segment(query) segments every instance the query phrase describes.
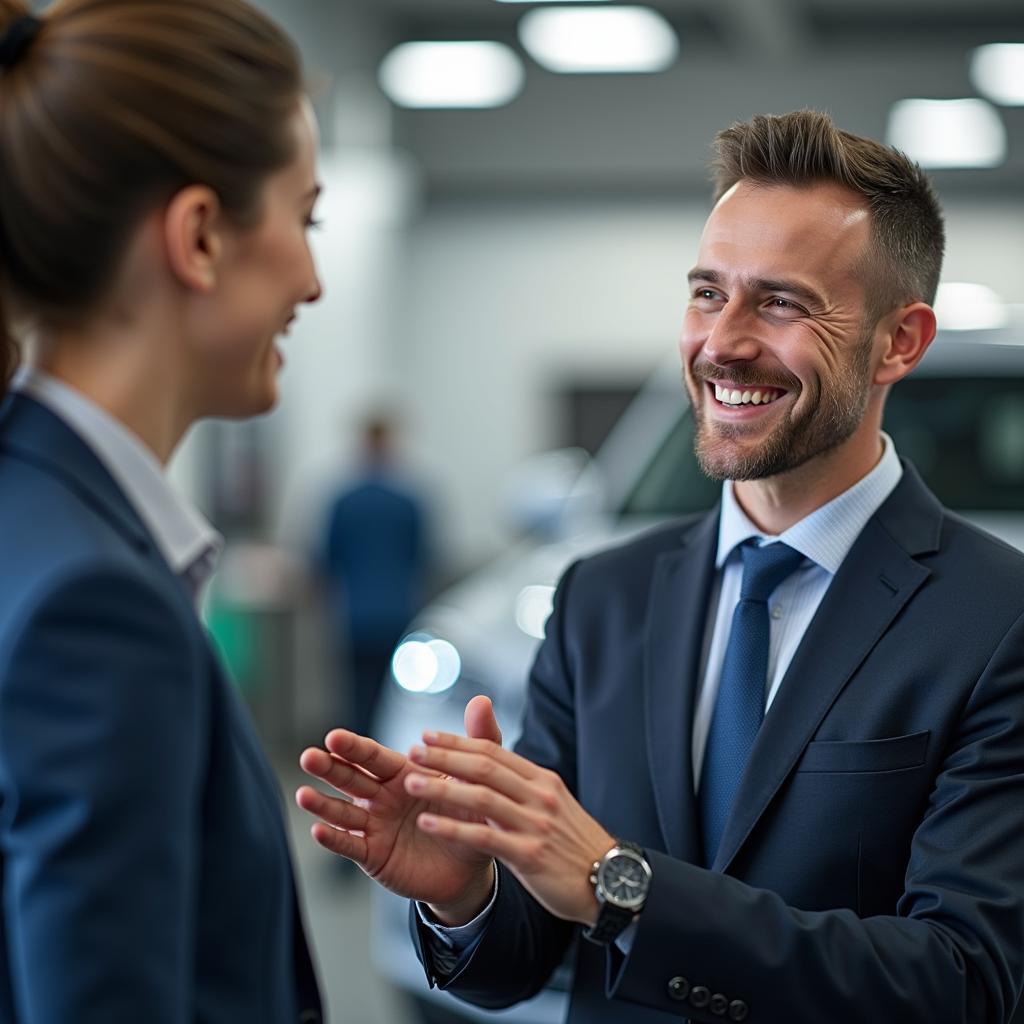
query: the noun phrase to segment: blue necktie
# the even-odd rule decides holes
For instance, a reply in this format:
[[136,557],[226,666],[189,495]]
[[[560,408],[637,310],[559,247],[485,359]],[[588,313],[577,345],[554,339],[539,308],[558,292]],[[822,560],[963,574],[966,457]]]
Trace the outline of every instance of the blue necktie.
[[800,553],[778,541],[759,547],[749,541],[741,548],[743,571],[740,599],[735,609],[723,662],[719,689],[708,736],[700,784],[699,803],[706,865],[712,865],[742,776],[764,714],[770,630],[767,602],[772,593],[797,567],[804,558]]

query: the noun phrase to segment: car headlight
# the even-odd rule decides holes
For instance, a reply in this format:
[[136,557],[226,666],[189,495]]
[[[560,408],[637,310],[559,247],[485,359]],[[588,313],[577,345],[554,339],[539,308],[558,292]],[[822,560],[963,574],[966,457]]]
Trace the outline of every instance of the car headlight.
[[531,585],[522,589],[517,598],[515,608],[515,616],[517,625],[521,631],[531,637],[538,639],[544,639],[546,622],[552,612],[555,587],[547,585]]
[[458,679],[461,672],[461,659],[457,649],[449,641],[423,633],[413,633],[403,639],[396,648],[392,658],[391,668],[394,679],[401,688],[413,693],[437,694],[449,690]]

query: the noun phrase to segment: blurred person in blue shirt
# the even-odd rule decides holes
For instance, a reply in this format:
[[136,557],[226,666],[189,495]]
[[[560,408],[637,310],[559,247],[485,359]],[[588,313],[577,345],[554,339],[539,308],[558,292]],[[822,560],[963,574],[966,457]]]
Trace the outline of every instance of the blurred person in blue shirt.
[[429,560],[425,504],[414,483],[397,469],[394,451],[395,425],[390,417],[380,412],[367,418],[362,427],[362,462],[358,473],[331,501],[320,558],[322,572],[328,584],[331,624],[338,641],[339,659],[346,663],[351,686],[351,704],[348,717],[354,730],[366,735],[370,732],[376,699],[396,645],[422,601]]

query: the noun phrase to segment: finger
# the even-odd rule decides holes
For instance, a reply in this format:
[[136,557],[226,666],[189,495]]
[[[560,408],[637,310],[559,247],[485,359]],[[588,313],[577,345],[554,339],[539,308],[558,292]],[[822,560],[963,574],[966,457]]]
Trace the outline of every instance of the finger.
[[532,832],[538,824],[536,815],[527,808],[485,786],[411,773],[403,782],[408,793],[431,802],[440,802],[451,808],[457,808],[497,823],[501,828],[521,832]]
[[496,719],[492,702],[487,696],[477,695],[467,703],[464,714],[465,731],[468,737],[489,740],[500,746],[502,742],[502,735]]
[[501,747],[489,740],[464,737],[450,733],[426,731],[422,735],[425,744],[434,749],[448,749],[487,756],[527,779],[537,779],[543,770],[525,758]]
[[535,795],[528,780],[494,758],[484,754],[471,753],[439,747],[413,747],[408,758],[418,766],[433,769],[442,774],[451,776],[463,782],[483,785],[521,804],[536,804]]
[[358,766],[384,782],[388,781],[400,772],[407,762],[404,756],[383,746],[372,739],[344,729],[334,729],[324,738],[327,750],[348,762]]
[[438,815],[424,813],[417,816],[417,826],[430,835],[461,843],[481,853],[496,857],[512,867],[518,867],[526,861],[527,844],[532,844],[532,840],[526,840],[511,833],[502,831],[485,824],[464,822]]
[[366,863],[368,855],[368,848],[365,838],[329,826],[319,822],[313,825],[311,829],[311,835],[318,844],[329,851],[354,861],[361,866]]
[[317,748],[309,748],[301,754],[299,764],[305,772],[325,782],[336,790],[358,798],[373,798],[380,790],[380,783],[355,766],[346,762],[335,756]]
[[302,809],[321,818],[323,822],[331,826],[348,830],[365,831],[369,824],[370,817],[365,809],[345,800],[328,796],[309,786],[303,786],[296,793],[296,803]]

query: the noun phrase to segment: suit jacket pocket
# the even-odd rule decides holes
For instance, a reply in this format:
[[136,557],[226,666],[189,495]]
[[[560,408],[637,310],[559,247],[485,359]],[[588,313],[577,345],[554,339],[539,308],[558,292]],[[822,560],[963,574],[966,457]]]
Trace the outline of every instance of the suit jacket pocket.
[[862,773],[896,771],[921,766],[924,762],[930,731],[924,731],[901,736],[861,741],[813,741],[809,743],[796,768],[797,772],[838,773]]

